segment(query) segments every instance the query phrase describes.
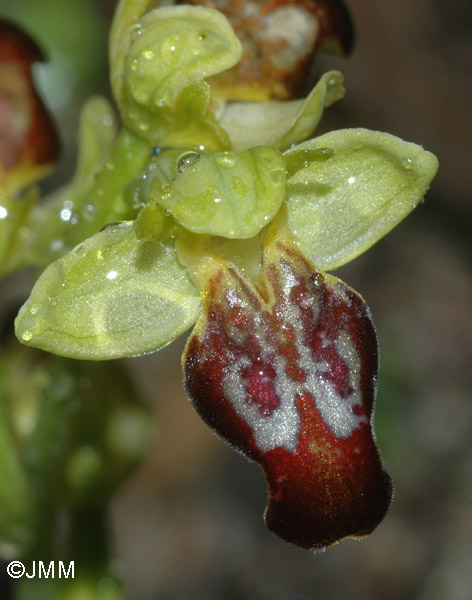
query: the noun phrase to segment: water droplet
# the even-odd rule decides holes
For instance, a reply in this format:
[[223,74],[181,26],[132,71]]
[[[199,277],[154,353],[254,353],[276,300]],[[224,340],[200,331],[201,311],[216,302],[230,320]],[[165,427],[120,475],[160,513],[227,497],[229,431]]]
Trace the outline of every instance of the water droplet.
[[60,217],[62,221],[69,221],[71,220],[72,212],[69,208],[63,208],[60,213]]
[[413,160],[410,158],[403,158],[401,162],[402,166],[406,169],[409,170],[413,168]]
[[286,169],[288,174],[291,175],[302,169],[307,168],[313,163],[318,162],[323,162],[333,157],[334,156],[334,152],[332,148],[325,147],[311,150],[299,150],[286,154]]
[[133,40],[137,39],[138,38],[143,34],[144,30],[144,28],[140,25],[142,24],[137,23],[130,28],[130,35]]
[[200,154],[194,151],[188,151],[179,156],[177,160],[177,169],[180,174],[184,173],[188,169],[192,166],[196,164],[200,159]]
[[32,305],[29,310],[29,311],[31,315],[35,315],[37,314],[39,310],[39,306],[35,305]]
[[216,160],[218,166],[225,168],[233,168],[236,164],[236,156],[234,153],[230,152],[223,152],[218,155],[218,156]]
[[21,335],[22,340],[26,342],[30,341],[33,337],[33,335],[31,331],[27,330],[25,330]]
[[150,60],[154,58],[155,54],[154,50],[150,48],[146,48],[143,52],[143,56],[146,60]]

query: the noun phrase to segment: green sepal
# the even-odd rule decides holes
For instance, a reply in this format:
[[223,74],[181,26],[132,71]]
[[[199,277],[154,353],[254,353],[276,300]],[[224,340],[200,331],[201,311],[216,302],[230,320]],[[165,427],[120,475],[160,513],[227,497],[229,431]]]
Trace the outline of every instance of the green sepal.
[[285,150],[311,136],[316,128],[322,116],[324,108],[344,97],[343,75],[337,71],[331,71],[324,74],[308,96],[303,100],[255,102],[234,102],[226,104],[222,112],[218,117],[218,122],[228,134],[235,150],[242,150],[257,145],[273,146],[281,150]]
[[39,278],[28,300],[21,309],[15,323],[17,336],[21,342],[59,355],[80,359],[99,360],[143,354],[157,350],[174,340],[194,323],[200,312],[200,295],[178,260],[173,243],[164,244],[137,240],[132,221],[110,226],[78,246],[61,259],[50,265]]
[[150,157],[151,148],[144,142],[123,128],[117,137],[116,117],[110,103],[103,97],[92,97],[85,104],[81,113],[79,132],[79,151],[76,171],[70,182],[48,196],[31,210],[21,229],[22,237],[12,252],[9,262],[10,269],[32,265],[44,267],[67,252],[80,242],[96,233],[107,223],[123,220],[134,216],[122,199],[122,187],[129,179],[138,175]]
[[241,45],[225,16],[215,10],[200,6],[181,5],[162,7],[150,11],[136,21],[128,38],[128,45],[122,46],[112,63],[112,79],[114,92],[123,121],[128,129],[155,146],[206,145],[213,149],[229,147],[229,140],[211,113],[211,89],[204,79],[227,69],[237,63],[241,55]]
[[[169,210],[177,221],[184,227],[192,232],[222,236],[228,238],[248,238],[257,234],[277,213],[283,201],[285,190],[285,160],[282,154],[273,148],[263,147],[256,147],[240,153],[227,152],[205,153],[183,153],[177,164],[181,174],[169,185],[158,188],[159,195],[152,195],[153,199]],[[189,165],[188,157],[193,155],[194,159]]]
[[[402,140],[389,134],[361,129],[335,131],[306,142],[285,153],[287,164],[303,166],[287,180],[287,199],[288,225],[302,249],[318,269],[327,270],[336,268],[348,262],[366,250],[386,234],[414,209],[423,198],[439,166],[436,157],[419,146]],[[309,160],[310,153],[314,153],[314,160]]]

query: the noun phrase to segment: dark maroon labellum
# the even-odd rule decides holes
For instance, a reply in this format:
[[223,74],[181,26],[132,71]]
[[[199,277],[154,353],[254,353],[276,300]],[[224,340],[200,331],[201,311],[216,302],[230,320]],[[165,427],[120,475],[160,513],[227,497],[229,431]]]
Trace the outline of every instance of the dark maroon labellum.
[[368,308],[360,296],[336,278],[316,272],[305,258],[293,248],[277,240],[265,249],[263,260],[265,284],[257,288],[230,265],[218,268],[209,279],[205,311],[188,343],[184,359],[187,392],[196,410],[215,431],[250,459],[259,463],[265,472],[269,493],[265,522],[273,532],[292,543],[306,548],[321,549],[347,537],[359,537],[370,533],[383,518],[391,502],[392,488],[390,479],[383,467],[373,436],[371,420],[375,396],[378,360],[376,335]]

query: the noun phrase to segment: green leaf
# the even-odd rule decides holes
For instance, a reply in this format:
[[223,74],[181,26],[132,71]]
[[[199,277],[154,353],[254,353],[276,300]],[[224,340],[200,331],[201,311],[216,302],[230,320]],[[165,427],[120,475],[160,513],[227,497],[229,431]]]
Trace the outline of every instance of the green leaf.
[[230,152],[210,153],[185,152],[180,159],[180,174],[173,183],[160,190],[161,195],[153,198],[170,211],[176,220],[185,228],[196,233],[205,233],[231,238],[248,238],[257,234],[277,213],[283,201],[285,190],[285,160],[280,152],[272,148],[256,147],[238,154]]
[[125,60],[121,50],[118,65],[112,65],[115,94],[124,123],[133,132],[155,146],[195,145],[210,144],[216,149],[229,146],[228,138],[214,119],[210,110],[211,94],[208,84],[203,80],[235,65],[241,56],[241,45],[226,18],[219,12],[205,7],[182,5],[157,8],[147,13],[134,24]]
[[34,287],[30,297],[20,311],[15,324],[17,336],[22,342],[57,354],[74,358],[98,360],[141,354],[157,350],[169,343],[193,324],[200,312],[200,300],[199,293],[178,260],[173,245],[136,240],[132,221],[109,227],[86,241],[46,269]]
[[318,83],[305,100],[254,102],[235,102],[226,104],[222,113],[217,120],[230,137],[234,149],[241,150],[257,145],[274,146],[282,150],[308,138],[316,128],[322,116],[323,109],[344,96],[343,78],[342,74],[336,71],[330,71],[323,75]]
[[[435,156],[414,144],[405,142],[389,134],[361,129],[335,131],[306,142],[285,153],[287,164],[302,166],[287,182],[287,197],[288,225],[303,250],[318,269],[329,270],[345,264],[366,250],[393,228],[416,207],[426,192],[438,168],[438,162]],[[310,154],[315,157],[310,161]]]

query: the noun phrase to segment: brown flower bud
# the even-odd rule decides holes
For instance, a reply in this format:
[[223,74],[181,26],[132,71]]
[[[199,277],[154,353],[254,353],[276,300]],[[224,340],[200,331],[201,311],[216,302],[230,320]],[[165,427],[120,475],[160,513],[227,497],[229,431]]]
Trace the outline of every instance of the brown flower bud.
[[47,174],[57,159],[59,148],[58,138],[53,122],[35,88],[31,71],[32,63],[44,61],[44,56],[34,41],[15,25],[5,20],[0,19],[0,183],[7,193],[12,193]]
[[353,45],[353,28],[349,13],[342,0],[189,0],[189,4],[202,5],[219,10],[227,17],[243,46],[243,57],[235,67],[216,76],[210,80],[216,95],[229,100],[263,100],[272,99],[285,100],[303,96],[307,86],[307,80],[316,54],[319,49],[326,49],[342,55],[349,54]]

